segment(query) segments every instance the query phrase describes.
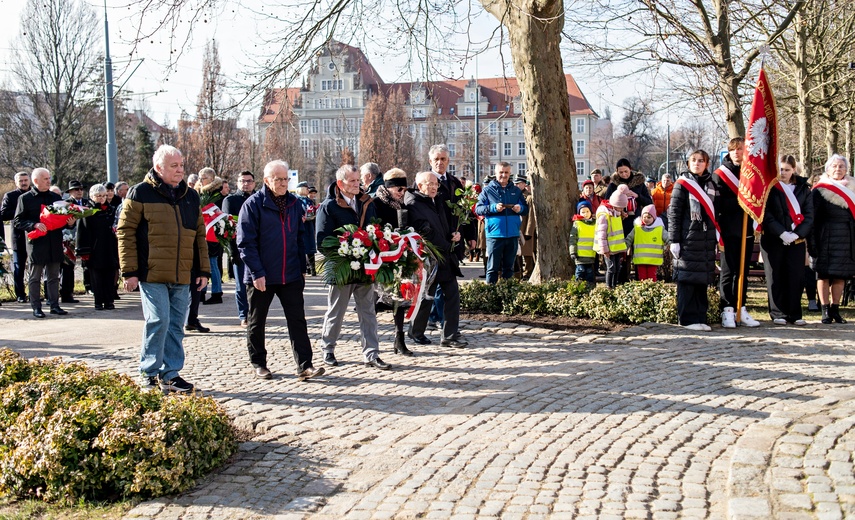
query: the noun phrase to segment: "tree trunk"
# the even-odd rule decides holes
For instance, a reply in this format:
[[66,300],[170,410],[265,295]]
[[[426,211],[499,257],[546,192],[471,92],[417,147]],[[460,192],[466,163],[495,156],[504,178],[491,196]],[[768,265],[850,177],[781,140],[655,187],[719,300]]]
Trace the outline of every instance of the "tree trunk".
[[520,91],[527,149],[527,166],[532,186],[534,210],[537,216],[537,261],[531,281],[537,283],[551,279],[570,279],[574,273],[569,257],[569,240],[572,212],[578,198],[578,189],[571,135],[569,101],[559,45],[564,21],[563,3],[556,0],[526,0],[512,5],[505,0],[481,0],[484,7],[507,28],[514,67]]
[[803,19],[803,13],[796,14],[796,30],[796,89],[798,109],[799,153],[804,175],[810,179],[814,169],[812,143],[812,106],[809,99],[810,79],[807,68],[808,59],[807,52],[807,24]]
[[826,136],[827,156],[829,157],[838,152],[839,144],[839,124],[836,118],[836,113],[832,108],[828,114],[829,116],[826,125]]
[[726,120],[729,138],[741,137],[745,137],[745,123],[740,102],[738,89],[739,83],[734,78],[732,69],[728,75],[720,76],[719,87],[721,91],[726,113]]

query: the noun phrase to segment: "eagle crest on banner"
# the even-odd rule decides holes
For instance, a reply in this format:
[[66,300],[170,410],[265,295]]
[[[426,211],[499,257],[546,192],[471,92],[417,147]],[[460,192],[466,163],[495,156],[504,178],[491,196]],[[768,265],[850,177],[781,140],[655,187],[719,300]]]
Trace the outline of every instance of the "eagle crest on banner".
[[750,156],[757,157],[764,159],[769,149],[769,140],[770,142],[769,129],[766,117],[761,117],[752,123],[748,132],[748,138],[746,144],[747,151]]

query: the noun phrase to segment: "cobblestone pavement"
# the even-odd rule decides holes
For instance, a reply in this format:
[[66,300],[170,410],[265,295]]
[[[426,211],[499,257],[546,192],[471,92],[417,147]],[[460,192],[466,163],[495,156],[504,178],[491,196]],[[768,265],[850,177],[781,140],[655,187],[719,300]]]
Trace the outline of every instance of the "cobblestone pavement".
[[[381,315],[382,358],[395,366],[387,373],[362,365],[355,314],[348,315],[336,354],[342,364],[317,380],[300,383],[296,379],[280,307],[272,308],[267,334],[274,380],[254,380],[232,304],[203,307],[203,321],[214,332],[186,337],[187,365],[182,375],[225,405],[239,426],[256,431],[230,463],[185,494],[141,503],[126,515],[132,519],[270,518],[365,519],[398,518],[782,518],[855,518],[853,455],[855,448],[855,325],[774,327],[693,333],[674,326],[648,324],[607,335],[587,335],[490,322],[463,322],[469,349],[443,349],[432,331],[433,346],[414,345],[417,356],[409,359],[391,354],[392,328],[390,314]],[[0,310],[0,344],[14,347],[27,356],[58,355],[133,375],[142,323],[136,294],[121,299],[120,312],[107,315],[75,304],[68,319],[42,320],[37,327],[24,308],[6,303]],[[319,337],[326,290],[312,278],[306,292],[310,336]],[[83,337],[78,345],[67,340],[72,327]]]

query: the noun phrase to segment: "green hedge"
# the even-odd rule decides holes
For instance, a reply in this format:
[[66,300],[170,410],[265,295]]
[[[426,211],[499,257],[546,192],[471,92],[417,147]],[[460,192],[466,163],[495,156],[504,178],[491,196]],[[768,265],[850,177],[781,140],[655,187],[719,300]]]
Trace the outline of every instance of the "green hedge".
[[225,462],[236,451],[236,436],[231,421],[220,406],[210,398],[171,395],[165,396],[159,392],[144,392],[129,377],[110,372],[99,372],[78,363],[63,363],[57,360],[29,362],[10,349],[0,349],[0,493],[66,503],[82,500],[110,500],[135,496],[154,497],[186,490],[199,478]]
[[[533,284],[509,278],[492,285],[476,280],[461,285],[461,310],[493,314],[538,316],[547,315],[573,317],[632,324],[647,322],[677,323],[676,300],[676,286],[662,282],[634,281],[619,286],[613,290],[601,285],[591,289],[587,283],[579,281],[563,282],[551,281],[540,284]],[[719,319],[719,299],[717,290],[710,286],[708,293],[710,304],[707,316],[708,323],[716,323]]]

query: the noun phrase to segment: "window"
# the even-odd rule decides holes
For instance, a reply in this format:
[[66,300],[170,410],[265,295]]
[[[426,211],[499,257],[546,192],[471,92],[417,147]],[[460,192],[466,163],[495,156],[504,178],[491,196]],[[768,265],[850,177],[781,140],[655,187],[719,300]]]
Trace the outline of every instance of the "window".
[[334,129],[336,134],[340,134],[343,133],[343,120],[339,118],[339,119],[334,120]]
[[324,135],[325,134],[330,134],[331,132],[331,120],[329,119],[323,119],[323,126],[322,126]]
[[321,80],[321,91],[343,90],[343,80]]
[[575,150],[576,155],[585,155],[585,141],[583,140],[577,140],[576,143],[576,152]]
[[419,135],[422,137],[426,136],[426,132],[427,132],[426,128],[426,124],[419,124]]
[[313,134],[317,134],[319,133],[320,125],[320,120],[315,119],[311,121],[311,133]]
[[351,118],[346,119],[346,131],[349,132],[353,132],[355,128],[355,119]]
[[408,132],[411,137],[415,137],[416,135],[417,128],[416,125],[412,124],[411,124],[409,125],[408,126]]
[[449,157],[455,157],[456,155],[456,144],[454,143],[451,143],[447,144],[449,155]]
[[516,123],[516,130],[517,136],[520,136],[524,135],[524,125],[522,120],[517,120]]
[[585,162],[583,161],[578,161],[580,162],[576,162],[576,171],[577,179],[579,179],[583,178],[586,174]]
[[300,142],[300,146],[304,156],[309,158],[309,140],[307,139],[301,139]]
[[316,140],[312,140],[314,141],[311,141],[311,157],[313,158],[318,156],[320,152],[320,142]]
[[490,122],[489,124],[489,128],[488,132],[490,136],[496,136],[498,132],[497,123],[495,122]]
[[469,106],[465,107],[464,114],[466,116],[473,116],[475,115],[475,111],[474,107],[467,107]]
[[466,122],[462,122],[461,125],[461,129],[460,127],[461,132],[465,134],[469,134],[471,131],[471,127],[470,123]]
[[447,172],[453,175],[457,174],[456,173],[456,165],[452,163],[450,163],[447,169]]
[[584,134],[585,132],[585,119],[583,118],[577,118],[576,121],[576,133],[580,134]]
[[448,126],[448,136],[449,138],[454,137],[456,137],[456,132],[457,128],[456,123],[449,123]]
[[301,120],[300,123],[300,130],[301,134],[308,134],[309,132],[309,121],[307,120]]
[[504,121],[503,126],[503,135],[507,136],[512,134],[513,122],[511,121]]
[[425,116],[425,110],[421,108],[414,108],[412,111],[412,117],[415,118],[424,118]]
[[495,157],[498,155],[498,145],[496,142],[492,142],[491,144],[490,142],[490,156]]
[[524,157],[526,154],[526,144],[523,140],[522,142],[518,142],[518,150],[517,154]]
[[475,99],[475,91],[471,92],[470,91],[469,96],[468,95],[470,101],[474,101]]
[[506,156],[510,156],[512,152],[512,143],[508,142],[506,142],[502,144],[504,144],[504,148],[503,155]]
[[524,176],[526,173],[526,162],[522,162],[517,164],[517,175],[520,176]]

